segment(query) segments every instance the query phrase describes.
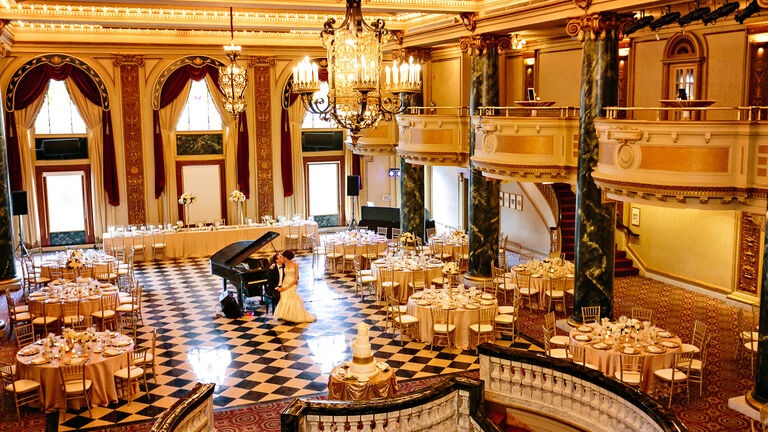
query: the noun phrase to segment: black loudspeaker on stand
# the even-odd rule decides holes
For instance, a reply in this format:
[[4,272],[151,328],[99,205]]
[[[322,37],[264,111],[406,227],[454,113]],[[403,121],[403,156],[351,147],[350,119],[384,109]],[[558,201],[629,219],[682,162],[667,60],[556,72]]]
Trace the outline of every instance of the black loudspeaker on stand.
[[220,304],[222,311],[225,317],[231,319],[236,319],[242,317],[242,313],[240,308],[236,300],[225,290],[219,297]]
[[347,196],[352,197],[353,202],[352,205],[352,216],[350,224],[348,230],[356,230],[357,226],[357,222],[355,216],[355,212],[358,195],[359,197],[360,185],[360,175],[347,175]]
[[15,254],[18,250],[19,256],[24,256],[28,254],[28,251],[24,243],[23,236],[23,223],[22,216],[28,215],[27,199],[27,195],[26,191],[13,191],[11,194],[12,215],[18,217],[19,236],[19,242],[14,251]]

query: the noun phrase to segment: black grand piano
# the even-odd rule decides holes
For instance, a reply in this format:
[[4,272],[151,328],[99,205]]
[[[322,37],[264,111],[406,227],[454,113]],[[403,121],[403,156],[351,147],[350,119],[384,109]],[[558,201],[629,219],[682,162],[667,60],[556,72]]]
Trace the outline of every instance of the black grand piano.
[[251,258],[251,255],[260,250],[272,242],[280,234],[270,231],[255,240],[239,241],[229,245],[212,255],[210,259],[211,274],[223,277],[224,292],[227,290],[227,281],[237,288],[237,298],[239,306],[243,307],[244,290],[247,296],[263,295],[268,280],[269,258]]

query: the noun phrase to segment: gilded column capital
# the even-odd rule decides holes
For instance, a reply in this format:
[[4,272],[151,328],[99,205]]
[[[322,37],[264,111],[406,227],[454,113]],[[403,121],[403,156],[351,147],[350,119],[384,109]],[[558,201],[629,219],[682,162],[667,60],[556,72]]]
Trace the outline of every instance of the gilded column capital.
[[258,65],[263,65],[265,64],[272,68],[276,68],[276,58],[268,56],[250,56],[248,62],[249,67],[254,67]]
[[144,57],[141,55],[123,55],[119,54],[114,56],[113,63],[114,65],[119,67],[125,64],[134,64],[138,66],[144,65]]
[[608,31],[615,30],[618,32],[618,40],[623,39],[624,31],[634,22],[634,18],[632,14],[621,14],[613,12],[600,12],[598,13],[586,14],[581,17],[569,19],[566,25],[566,33],[570,36],[577,36],[580,41],[583,41],[588,33],[591,40],[595,40],[598,36],[601,40],[604,40]]
[[511,39],[509,35],[501,34],[494,34],[491,33],[466,37],[461,37],[459,41],[461,52],[471,52],[475,50],[485,55],[488,49],[496,49],[499,55],[512,48],[511,47]]
[[420,62],[423,62],[431,60],[432,56],[430,48],[422,47],[408,47],[406,48],[396,49],[392,51],[392,56],[394,60],[407,61],[411,57]]

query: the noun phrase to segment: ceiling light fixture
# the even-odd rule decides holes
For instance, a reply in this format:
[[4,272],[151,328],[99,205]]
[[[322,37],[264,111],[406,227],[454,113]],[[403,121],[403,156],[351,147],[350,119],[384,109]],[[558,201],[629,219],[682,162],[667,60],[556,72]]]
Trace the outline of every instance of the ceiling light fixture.
[[720,18],[723,18],[737,10],[739,7],[739,2],[727,2],[702,18],[702,21],[705,25],[713,22]]
[[624,35],[629,35],[639,30],[649,26],[654,20],[654,18],[651,14],[638,19],[630,26],[624,31]]
[[405,111],[400,94],[421,92],[421,66],[410,58],[408,62],[394,62],[391,68],[387,65],[385,75],[386,83],[382,83],[382,49],[391,36],[382,19],[377,19],[370,24],[366,23],[363,18],[360,0],[347,0],[344,21],[336,27],[336,20],[331,18],[326,21],[320,35],[327,52],[329,90],[327,100],[314,98],[314,93],[320,89],[319,66],[306,58],[293,69],[293,91],[301,96],[302,103],[308,111],[320,115],[325,121],[332,120],[341,128],[348,130],[353,143],[357,142],[361,130],[375,127],[381,120],[390,121],[394,115]]
[[736,13],[734,18],[738,23],[742,24],[745,20],[761,10],[761,8],[756,0],[752,0],[744,9]]
[[664,15],[653,21],[649,26],[653,31],[658,31],[662,26],[669,25],[679,20],[681,14],[678,12],[669,12],[669,7],[667,7],[667,14]]
[[245,91],[247,87],[247,74],[246,69],[237,64],[237,58],[240,54],[241,50],[241,46],[235,46],[233,42],[234,38],[233,15],[231,6],[230,9],[230,45],[224,47],[226,55],[230,61],[229,65],[225,66],[219,68],[219,86],[222,90],[224,94],[224,108],[228,112],[235,118],[244,110],[246,105],[245,98]]

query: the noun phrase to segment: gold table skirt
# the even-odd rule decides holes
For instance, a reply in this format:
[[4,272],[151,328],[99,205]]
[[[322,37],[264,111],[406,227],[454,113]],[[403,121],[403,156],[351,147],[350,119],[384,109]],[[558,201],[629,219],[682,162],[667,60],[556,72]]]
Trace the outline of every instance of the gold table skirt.
[[340,365],[333,368],[329,379],[328,388],[328,400],[334,400],[353,401],[378,399],[396,395],[397,391],[397,383],[394,369],[390,367],[386,372],[380,370],[366,382],[361,382],[357,380],[344,380],[340,373],[342,369]]

